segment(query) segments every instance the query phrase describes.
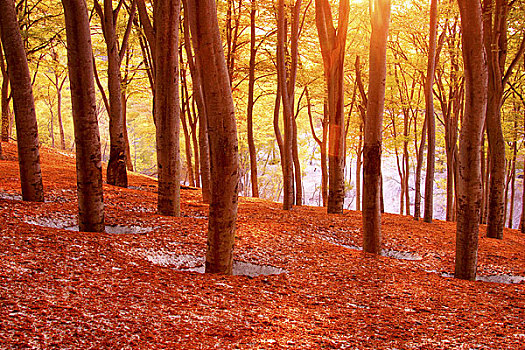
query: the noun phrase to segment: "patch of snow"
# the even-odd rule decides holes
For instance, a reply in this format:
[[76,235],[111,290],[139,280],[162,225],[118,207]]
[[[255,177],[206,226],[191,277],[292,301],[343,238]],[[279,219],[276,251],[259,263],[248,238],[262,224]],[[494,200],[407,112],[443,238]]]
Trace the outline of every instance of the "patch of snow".
[[403,260],[416,261],[422,260],[422,257],[416,253],[404,251],[399,251],[388,249],[384,249],[381,251],[381,255],[387,257]]
[[[72,231],[79,231],[79,226],[74,223],[79,219],[73,216],[65,216],[61,218],[56,218],[40,217],[24,221],[28,224],[51,228],[62,229]],[[144,227],[136,225],[124,226],[126,225],[105,225],[105,233],[116,234],[144,234],[152,231],[156,228],[150,227]]]
[[[501,274],[497,275],[484,275],[486,276],[480,275],[476,276],[476,281],[482,282],[486,282],[506,284],[517,284],[525,282],[525,277],[516,275],[506,274]],[[426,272],[433,273],[438,273],[440,276],[448,278],[454,278],[454,274],[445,272],[438,272],[435,270],[425,270]]]
[[[172,252],[160,251],[155,251],[149,250],[144,256],[148,261],[156,265],[173,268],[173,269],[181,271],[187,271],[201,273],[205,273],[204,257],[185,254],[180,254]],[[239,261],[233,261],[232,274],[253,277],[264,275],[273,275],[287,272],[284,269],[267,265],[260,265]]]
[[5,192],[1,192],[0,190],[0,199],[13,200],[22,201],[22,196],[20,195],[7,193]]

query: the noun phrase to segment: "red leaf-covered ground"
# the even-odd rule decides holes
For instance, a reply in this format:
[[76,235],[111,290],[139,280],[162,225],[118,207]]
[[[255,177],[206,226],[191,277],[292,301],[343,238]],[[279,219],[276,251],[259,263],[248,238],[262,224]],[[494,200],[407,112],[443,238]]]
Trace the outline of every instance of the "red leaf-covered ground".
[[[94,234],[40,226],[34,224],[67,222],[73,226],[77,214],[75,164],[71,155],[43,148],[41,154],[46,203],[26,203],[19,200],[20,190],[15,145],[2,143],[7,160],[0,161],[0,348],[141,349],[229,349],[320,349],[324,348],[381,349],[525,349],[525,283],[511,284],[465,281],[444,277],[441,273],[454,273],[455,224],[439,221],[429,224],[414,221],[411,217],[384,214],[382,227],[385,249],[417,254],[422,259],[414,261],[381,256],[376,258],[345,246],[361,246],[361,213],[347,210],[343,215],[327,215],[323,208],[297,207],[289,212],[281,211],[279,203],[247,198],[240,200],[235,260],[283,268],[286,273],[257,277],[210,275],[174,269],[175,265],[193,264],[191,256],[203,257],[206,245],[207,206],[200,201],[200,192],[195,189],[182,189],[182,218],[173,218],[156,215],[156,180],[131,173],[130,190],[104,185],[107,225],[152,228],[152,232]],[[505,230],[503,241],[486,239],[481,228],[478,273],[484,276],[498,274],[525,276],[525,236],[514,230]],[[175,264],[173,258],[180,254],[187,259]]]

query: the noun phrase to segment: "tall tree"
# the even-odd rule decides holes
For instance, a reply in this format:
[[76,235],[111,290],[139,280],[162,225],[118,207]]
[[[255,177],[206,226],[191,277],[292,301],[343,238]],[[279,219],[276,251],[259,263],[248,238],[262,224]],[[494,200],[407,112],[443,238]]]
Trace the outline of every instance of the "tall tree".
[[481,193],[481,166],[480,161],[481,137],[486,114],[488,75],[486,57],[483,41],[483,24],[481,6],[479,0],[458,0],[460,11],[462,28],[464,69],[465,77],[465,109],[459,141],[459,153],[457,199],[456,249],[455,268],[455,278],[474,280],[476,275]]
[[133,2],[126,29],[120,49],[117,33],[118,16],[124,0],[120,0],[117,8],[113,9],[112,0],[104,0],[103,7],[96,0],[94,1],[95,9],[101,20],[101,24],[107,49],[108,75],[109,108],[108,112],[109,116],[110,154],[107,170],[107,183],[122,187],[127,187],[126,146],[124,136],[124,128],[126,127],[123,121],[122,100],[121,102],[122,94],[121,88],[122,82],[120,67],[126,51],[127,42],[131,31],[133,18],[135,13],[135,2]]
[[2,48],[1,41],[0,44],[0,68],[2,76],[2,84],[0,93],[1,115],[1,140],[8,143],[11,129],[11,115],[9,105],[10,98],[9,97],[9,79],[6,65],[4,59],[4,54]]
[[92,48],[87,6],[85,0],[63,0],[66,28],[68,65],[76,149],[76,162],[79,215],[79,231],[100,232],[105,232],[101,153],[99,132],[96,109]]
[[320,46],[323,58],[325,79],[328,93],[329,137],[328,145],[329,179],[329,187],[327,212],[342,214],[344,202],[344,173],[345,161],[344,142],[345,138],[344,119],[344,62],[346,41],[349,17],[349,4],[348,0],[339,1],[338,28],[334,27],[329,0],[316,0],[316,24],[319,35]]
[[44,202],[44,195],[40,163],[38,130],[31,78],[23,42],[19,27],[15,6],[13,0],[0,0],[0,36],[6,57],[8,74],[11,86],[16,125],[19,167],[23,200]]
[[209,212],[209,217],[206,260],[205,268],[207,273],[217,273],[232,274],[233,251],[238,203],[238,149],[234,108],[230,85],[230,81],[219,30],[215,0],[188,0],[188,12],[196,30],[194,38],[197,42],[195,46],[197,59],[202,67],[207,66],[207,71],[202,76],[202,83],[206,107],[210,148],[211,192],[211,202]]
[[[195,59],[192,46],[192,41],[190,37],[194,36],[196,32],[195,23],[189,21],[189,17],[186,13],[184,16],[184,44],[188,63],[192,80],[193,98],[197,105],[199,129],[198,137],[199,141],[199,155],[201,180],[202,194],[203,201],[209,204],[211,199],[210,178],[209,143],[207,129],[207,119],[202,86],[202,70],[197,59]],[[184,10],[188,7],[185,0],[183,0]]]
[[486,128],[489,142],[490,154],[490,176],[487,230],[487,237],[502,239],[503,237],[505,198],[504,200],[505,178],[505,145],[501,120],[501,109],[503,102],[504,88],[514,68],[525,49],[525,36],[515,58],[506,70],[507,44],[507,15],[509,6],[507,0],[483,0],[483,20],[484,40],[489,73],[488,78],[488,95],[486,119]]
[[256,40],[256,22],[257,4],[255,0],[252,0],[251,4],[250,19],[250,51],[249,74],[249,88],[248,95],[247,118],[247,133],[250,162],[250,173],[252,193],[252,197],[259,197],[257,166],[257,161],[253,130],[253,118],[254,96],[255,74],[256,55],[257,51]]
[[283,125],[284,131],[283,144],[281,158],[283,173],[283,186],[284,190],[283,199],[283,210],[290,210],[294,203],[294,191],[293,146],[293,112],[295,85],[297,66],[297,52],[299,32],[298,15],[301,4],[301,0],[297,0],[294,4],[290,37],[291,43],[290,62],[290,66],[287,65],[286,51],[287,35],[287,24],[285,12],[284,0],[278,0],[277,27],[277,70],[278,82],[283,109]]
[[438,5],[437,0],[431,0],[430,9],[430,26],[429,45],[427,67],[427,73],[425,85],[425,104],[426,102],[425,117],[427,120],[427,136],[428,140],[427,155],[427,163],[425,183],[425,199],[424,204],[425,208],[424,215],[424,221],[428,223],[432,222],[433,214],[433,195],[435,164],[435,148],[436,128],[435,124],[433,92],[434,78],[436,65],[437,29]]
[[179,71],[177,54],[180,16],[180,2],[176,0],[157,0],[154,5],[155,41],[155,61],[156,66],[155,89],[155,104],[156,138],[158,173],[158,210],[161,215],[180,216],[180,164],[179,144],[180,122],[179,85]]
[[369,84],[367,110],[365,127],[363,156],[364,154],[363,193],[363,248],[365,252],[379,254],[381,249],[381,207],[380,203],[381,191],[381,161],[382,139],[382,127],[386,81],[386,50],[390,17],[390,0],[372,0],[370,4],[370,11],[372,30],[370,41],[369,62]]

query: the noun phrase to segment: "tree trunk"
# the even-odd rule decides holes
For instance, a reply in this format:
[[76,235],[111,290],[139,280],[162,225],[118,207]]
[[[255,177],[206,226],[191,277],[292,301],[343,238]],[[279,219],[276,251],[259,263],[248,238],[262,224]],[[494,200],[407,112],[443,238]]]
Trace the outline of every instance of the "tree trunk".
[[79,230],[89,232],[105,232],[101,153],[100,140],[96,109],[96,104],[92,55],[91,36],[87,9],[85,0],[63,0],[66,27],[68,64],[76,150],[77,188],[79,212]]
[[298,115],[299,111],[299,104],[297,107],[297,111],[296,115],[292,119],[292,124],[293,128],[292,135],[292,157],[294,168],[295,192],[295,205],[300,206],[303,204],[302,178],[300,162],[298,148],[298,141],[297,124],[296,119]]
[[427,131],[426,132],[427,126],[427,121],[425,117],[421,134],[421,141],[417,153],[416,171],[415,178],[415,191],[414,214],[414,219],[418,221],[421,216],[421,175],[423,163],[424,153],[424,149],[426,141]]
[[[187,1],[183,0],[184,7],[188,12],[189,16],[184,16],[184,23],[185,49],[192,79],[193,94],[197,105],[199,124],[199,135],[198,133],[199,143],[200,167],[203,203],[211,203],[211,190],[210,167],[210,155],[207,125],[207,116],[202,87],[202,71],[198,60],[195,60],[192,50],[191,43],[193,43],[196,52],[198,49],[198,42],[195,37],[197,32],[196,23],[187,19],[194,14],[190,13],[192,8],[188,6]],[[191,29],[191,42],[190,39],[190,27]]]
[[[189,133],[187,117],[190,112],[189,109],[189,97],[187,93],[187,89],[185,79],[185,74],[181,68],[181,75],[180,73],[182,89],[181,90],[181,120],[183,128],[184,140],[185,147],[186,165],[187,173],[189,181],[189,186],[195,187],[195,178],[193,170],[192,159],[192,154],[191,139]],[[182,53],[180,50],[180,58],[182,64]]]
[[425,85],[425,103],[426,101],[425,117],[427,120],[427,136],[428,140],[427,155],[427,163],[425,183],[425,203],[424,222],[431,223],[433,218],[433,191],[434,183],[435,161],[435,123],[433,99],[433,94],[434,76],[436,64],[437,24],[438,11],[437,4],[437,0],[431,0],[430,11],[430,35],[426,82]]
[[6,57],[9,78],[11,85],[16,126],[19,166],[22,195],[22,200],[44,202],[44,195],[40,163],[38,130],[34,100],[32,90],[32,84],[25,51],[19,28],[15,7],[12,0],[0,0],[0,31],[2,44]]
[[390,17],[390,0],[374,0],[371,15],[372,34],[371,32],[369,58],[370,62],[369,71],[370,80],[368,94],[367,113],[365,127],[363,156],[364,154],[363,195],[363,251],[370,253],[379,254],[381,250],[381,207],[380,203],[381,191],[381,169],[382,127],[386,79],[386,50]]
[[255,19],[257,10],[256,5],[256,1],[252,0],[251,5],[252,5],[250,15],[250,51],[248,93],[247,122],[247,137],[250,160],[250,173],[252,193],[252,197],[259,197],[257,166],[257,154],[255,146],[253,131],[253,118],[254,96],[255,73],[256,55],[257,51],[256,46],[256,23]]
[[[294,82],[287,78],[289,72],[286,66],[286,51],[285,47],[287,27],[286,26],[284,6],[284,0],[278,1],[277,50],[277,72],[279,83],[281,87],[281,96],[283,108],[283,121],[284,129],[283,152],[281,158],[283,165],[283,186],[284,190],[283,201],[283,209],[288,210],[292,209],[294,202],[294,191],[293,160],[292,148],[293,140],[293,115],[292,104],[293,88]],[[291,34],[293,41],[294,33]]]
[[465,108],[459,143],[459,161],[457,217],[455,277],[461,279],[474,280],[476,276],[481,192],[480,154],[481,137],[486,113],[488,75],[483,42],[483,25],[480,1],[476,0],[458,0],[460,10],[463,36],[463,55],[466,91]]
[[122,95],[121,88],[122,80],[120,71],[121,57],[118,46],[117,32],[116,31],[117,27],[118,9],[113,11],[112,0],[104,0],[103,9],[98,5],[98,1],[95,1],[95,7],[101,19],[102,27],[107,49],[107,58],[108,66],[107,70],[108,78],[109,106],[108,113],[109,117],[110,154],[107,169],[107,183],[121,187],[127,187],[128,182],[127,177],[126,147],[124,137],[124,128],[122,107],[122,103],[121,99]]
[[217,17],[217,12],[214,0],[188,0],[194,9],[195,16],[189,17],[194,20],[198,44],[197,57],[202,67],[207,67],[207,72],[201,76],[208,119],[208,129],[210,146],[211,190],[212,198],[210,206],[205,272],[231,274],[232,270],[233,250],[238,202],[238,150],[236,124],[228,71],[222,46]]
[[504,74],[506,51],[506,34],[507,0],[483,0],[485,49],[487,54],[487,60],[489,73],[488,77],[488,96],[486,118],[487,130],[490,152],[490,179],[487,226],[487,237],[501,239],[503,238],[504,214],[505,162],[505,144],[501,122],[501,108],[503,101],[503,87],[502,78]]
[[156,50],[155,104],[156,135],[158,174],[158,211],[160,215],[180,216],[180,165],[179,144],[180,122],[179,87],[179,71],[177,50],[178,46],[180,4],[178,0],[159,0],[155,3],[154,14]]
[[57,91],[57,116],[59,129],[60,137],[60,147],[61,151],[66,149],[65,140],[65,136],[62,118],[62,85],[59,90],[58,88]]
[[324,67],[324,73],[328,94],[329,136],[328,144],[329,182],[328,204],[327,213],[342,214],[344,202],[344,167],[345,163],[344,144],[345,137],[344,128],[344,58],[349,16],[349,0],[343,0],[339,2],[338,29],[334,27],[329,0],[316,0],[316,21]]
[[6,67],[4,60],[4,54],[2,49],[2,45],[0,45],[0,65],[2,76],[2,82],[0,100],[1,98],[1,121],[2,125],[1,132],[1,141],[9,142],[10,132],[10,128],[11,120],[9,105],[9,79]]

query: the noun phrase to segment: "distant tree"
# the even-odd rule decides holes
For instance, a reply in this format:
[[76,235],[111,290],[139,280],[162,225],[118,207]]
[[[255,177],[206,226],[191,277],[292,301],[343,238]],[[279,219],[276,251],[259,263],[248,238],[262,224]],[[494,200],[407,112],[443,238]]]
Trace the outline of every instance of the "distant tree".
[[506,64],[508,40],[507,18],[509,5],[507,0],[483,0],[483,32],[489,73],[488,84],[488,94],[486,122],[486,129],[489,142],[490,156],[489,162],[490,166],[489,174],[490,178],[487,227],[487,237],[502,239],[505,216],[505,201],[504,197],[505,181],[505,142],[503,134],[501,117],[504,89],[513,70],[519,59],[525,50],[525,36],[523,39],[517,53],[507,69]]
[[255,74],[256,56],[257,52],[256,39],[256,24],[257,4],[256,0],[252,0],[250,15],[250,51],[249,74],[249,88],[248,95],[247,118],[247,133],[250,162],[250,173],[252,193],[252,197],[259,197],[257,166],[257,154],[255,146],[253,131],[253,118],[254,96]]
[[324,67],[324,72],[328,95],[329,134],[328,147],[329,178],[328,203],[327,209],[328,213],[342,214],[345,194],[344,179],[345,156],[344,147],[345,134],[344,115],[344,62],[346,41],[349,17],[349,0],[343,0],[339,2],[338,25],[337,30],[334,26],[329,0],[315,0],[316,21]]
[[155,106],[154,110],[157,132],[156,131],[158,174],[158,212],[163,215],[180,216],[180,162],[179,145],[180,123],[179,80],[179,71],[177,50],[178,46],[180,13],[180,0],[157,0],[154,7],[155,41]]
[[433,92],[434,78],[436,67],[437,29],[438,9],[437,0],[430,0],[430,26],[429,45],[427,67],[427,74],[425,84],[425,100],[426,104],[425,113],[425,117],[427,120],[427,137],[428,141],[427,154],[427,163],[425,183],[425,199],[424,204],[425,208],[424,215],[424,221],[428,223],[432,222],[433,216],[433,201],[434,193],[433,189],[434,185],[435,159],[436,128],[435,124]]
[[1,41],[0,43],[0,68],[2,76],[2,84],[0,93],[1,115],[1,125],[2,123],[1,132],[1,140],[5,142],[9,142],[9,139],[11,130],[12,118],[9,106],[10,97],[9,96],[9,79],[6,65],[4,59],[4,54],[2,48]]
[[483,41],[483,24],[481,6],[479,0],[458,0],[460,10],[462,29],[464,70],[465,74],[465,110],[462,122],[459,144],[459,161],[458,165],[456,249],[455,268],[455,278],[474,280],[476,276],[481,192],[481,137],[486,114],[488,75],[486,57]]
[[101,152],[99,131],[96,110],[96,106],[91,38],[87,8],[85,0],[63,0],[66,29],[68,65],[76,149],[77,188],[78,195],[79,217],[79,230],[89,232],[105,232]]
[[112,185],[123,187],[127,187],[128,182],[127,177],[126,145],[124,135],[125,126],[123,117],[122,91],[121,92],[122,79],[120,69],[122,61],[126,52],[127,42],[129,38],[136,9],[134,0],[133,1],[126,29],[120,46],[117,34],[117,22],[118,16],[123,4],[123,0],[119,1],[117,8],[113,9],[112,0],[104,0],[103,7],[95,0],[94,7],[101,20],[101,25],[107,49],[108,75],[109,108],[108,112],[109,116],[110,154],[107,169],[107,182]]
[[[193,98],[197,107],[199,128],[199,132],[198,136],[199,142],[199,154],[202,194],[203,202],[210,203],[211,198],[210,177],[209,143],[207,129],[207,116],[202,87],[202,69],[199,64],[198,60],[194,56],[194,49],[192,46],[192,38],[196,32],[196,28],[191,26],[195,24],[189,21],[189,15],[184,14],[184,45],[191,76],[192,80]],[[187,7],[186,0],[183,0],[185,12]]]
[[379,254],[381,250],[381,207],[380,203],[381,191],[381,161],[382,139],[382,127],[386,81],[386,49],[390,16],[390,0],[375,0],[370,2],[370,10],[372,30],[370,41],[369,66],[369,85],[364,138],[364,146],[363,153],[364,157],[363,190],[363,248],[365,252]]
[[207,115],[210,150],[211,180],[211,201],[209,215],[208,233],[206,259],[206,273],[232,274],[233,251],[238,202],[238,150],[236,124],[228,71],[221,40],[218,23],[216,5],[214,0],[187,0],[192,28],[197,29],[194,34],[196,57],[202,67],[207,67],[206,73],[201,76]]
[[13,0],[0,0],[0,32],[2,44],[6,57],[8,74],[11,85],[17,135],[18,156],[23,200],[44,202],[44,195],[40,163],[38,130],[31,78],[23,42],[19,27],[15,6]]

